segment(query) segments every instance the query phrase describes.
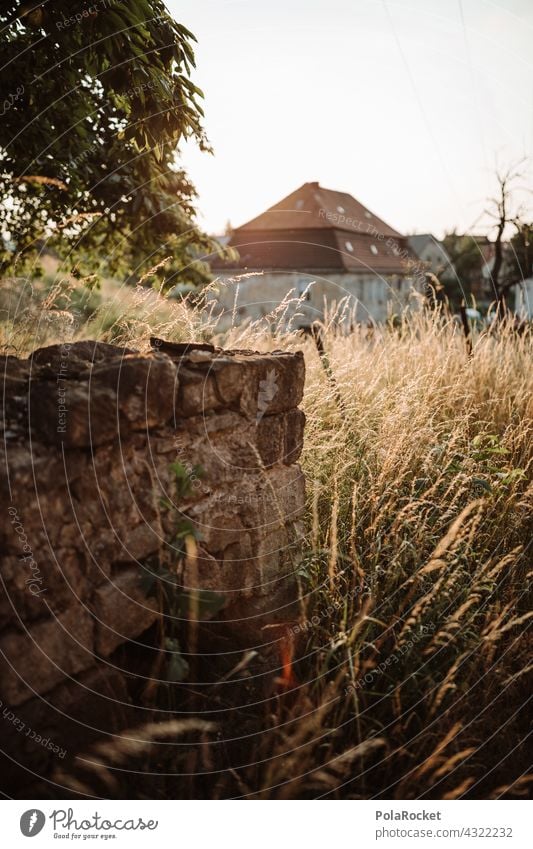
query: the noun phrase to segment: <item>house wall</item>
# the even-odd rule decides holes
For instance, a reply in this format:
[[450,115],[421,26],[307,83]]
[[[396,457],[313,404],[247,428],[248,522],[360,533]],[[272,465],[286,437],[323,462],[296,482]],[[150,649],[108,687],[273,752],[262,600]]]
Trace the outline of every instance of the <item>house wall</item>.
[[520,318],[533,319],[533,277],[529,277],[520,284],[514,287],[515,308],[515,312]]
[[454,272],[452,264],[443,246],[437,241],[428,242],[422,248],[417,249],[417,254],[421,262],[428,265],[428,270],[433,273],[449,277],[453,276]]
[[398,313],[408,304],[411,287],[411,279],[399,276],[386,278],[372,273],[366,274],[339,273],[327,275],[302,272],[252,272],[240,274],[225,272],[217,275],[217,280],[221,283],[216,294],[210,296],[218,301],[222,313],[220,325],[225,326],[234,320],[258,319],[268,315],[293,291],[292,298],[302,294],[310,283],[309,296],[297,309],[293,306],[287,310],[286,317],[291,319],[294,326],[304,326],[315,320],[322,320],[325,310],[331,311],[344,299],[348,298],[356,321],[365,322],[371,319],[377,322],[383,322],[390,312]]

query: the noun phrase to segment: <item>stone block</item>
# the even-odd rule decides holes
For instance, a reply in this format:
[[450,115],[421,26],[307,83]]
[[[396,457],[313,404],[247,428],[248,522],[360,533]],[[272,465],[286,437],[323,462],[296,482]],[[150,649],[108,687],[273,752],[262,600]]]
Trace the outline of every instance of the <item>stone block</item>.
[[6,705],[16,706],[25,702],[35,695],[46,693],[63,680],[88,668],[94,663],[93,650],[93,622],[90,612],[81,603],[58,616],[50,618],[31,626],[23,634],[11,630],[0,637],[0,697]]
[[46,698],[35,697],[17,708],[0,721],[0,789],[11,797],[26,798],[29,769],[36,778],[46,778],[55,767],[63,768],[81,752],[86,752],[90,745],[103,736],[117,733],[142,721],[130,704],[124,676],[110,666],[101,664],[59,685],[47,694]]
[[[303,394],[304,366],[302,354],[223,351],[208,345],[160,345],[157,352],[146,355],[100,343],[85,342],[39,349],[28,361],[1,358],[15,404],[3,411],[4,428],[14,422],[0,470],[0,509],[16,509],[24,540],[9,520],[0,527],[0,569],[4,592],[0,594],[0,675],[0,698],[42,737],[47,735],[74,755],[84,744],[87,730],[96,735],[110,727],[109,719],[116,708],[118,728],[132,726],[126,677],[144,667],[146,652],[134,642],[160,617],[155,599],[143,593],[141,568],[130,565],[167,550],[184,520],[190,520],[198,533],[197,553],[178,563],[178,577],[184,590],[210,590],[225,597],[223,608],[213,613],[209,627],[228,636],[231,652],[241,645],[268,645],[272,641],[268,627],[298,618],[294,572],[299,553],[297,529],[305,504],[305,480],[296,462],[302,447],[305,416],[297,407]],[[43,775],[55,764],[49,750],[16,735],[13,751]],[[171,462],[204,470],[184,492],[179,469],[170,470]],[[107,659],[115,650],[122,672],[110,671]],[[20,558],[30,553],[40,572],[33,574]],[[99,692],[101,676],[110,686],[109,698]],[[9,669],[9,660],[23,680]],[[37,579],[29,590],[28,577]]]
[[[20,489],[14,482],[14,477],[12,486],[13,500],[6,508],[6,521],[0,525],[0,553],[19,555],[33,552],[34,556],[42,550],[48,551],[50,547],[54,549],[58,547],[68,548],[69,544],[61,545],[60,538],[62,528],[70,523],[76,523],[72,513],[67,486],[60,486],[45,493],[40,489],[36,491]],[[62,483],[59,477],[58,484]]]
[[305,413],[301,410],[297,408],[286,412],[284,419],[285,424],[284,433],[284,445],[282,461],[285,465],[292,465],[296,463],[302,453],[304,440],[304,433],[306,420]]
[[39,380],[30,382],[30,404],[28,413],[30,425],[39,438],[50,444],[63,445],[67,448],[94,447],[117,438],[117,397],[115,392],[104,387],[92,387],[89,382],[76,382],[63,379],[58,382]]
[[127,355],[135,353],[133,350],[107,343],[89,340],[51,345],[34,350],[27,361],[31,366],[34,374],[52,379],[62,377],[69,379],[84,377],[89,373],[93,365],[115,359],[121,359]]
[[152,353],[145,355],[132,354],[94,367],[90,377],[90,384],[99,391],[101,387],[108,388],[116,394],[118,408],[116,412],[120,420],[120,429],[123,430],[123,419],[134,430],[143,430],[166,422],[172,417],[175,406],[175,398],[178,388],[176,368],[171,359],[163,354]]
[[238,511],[213,500],[207,502],[203,501],[193,507],[188,511],[188,515],[192,521],[205,549],[213,556],[222,555],[229,546],[236,543],[243,549],[249,550],[251,545],[250,538],[245,529]]
[[0,493],[4,496],[10,495],[10,484],[12,480],[16,482],[17,492],[28,494],[34,493],[36,485],[46,490],[55,488],[58,482],[65,479],[66,473],[60,456],[50,456],[50,452],[40,443],[36,442],[31,445],[18,443],[7,446],[0,460]]
[[35,379],[30,384],[29,422],[35,432],[49,444],[62,444],[67,447],[95,447],[117,439],[132,430],[144,430],[165,422],[172,416],[175,406],[176,370],[171,360],[164,355],[156,354],[144,355],[128,354],[128,355],[95,365],[90,371],[84,372],[79,380],[69,379],[61,375],[55,380]]
[[256,437],[258,450],[264,465],[269,467],[279,462],[290,465],[296,462],[302,451],[305,420],[305,414],[300,409],[294,409],[281,414],[264,416],[257,423],[257,433]]
[[162,530],[158,527],[143,521],[135,527],[131,527],[117,530],[117,534],[119,545],[118,551],[114,558],[117,561],[122,562],[139,561],[158,551],[163,543],[162,534]]
[[84,555],[73,549],[60,549],[52,551],[43,547],[36,553],[17,556],[5,556],[0,558],[0,628],[12,623],[20,627],[26,622],[48,616],[50,612],[57,615],[69,607],[85,602],[89,596],[92,585]]
[[223,405],[238,410],[247,416],[260,418],[297,407],[303,396],[305,373],[304,361],[301,352],[290,354],[283,352],[276,352],[270,355],[236,353],[234,356],[222,355],[214,359],[211,368],[215,377],[217,392]]
[[204,414],[221,406],[221,402],[217,394],[214,376],[204,370],[196,370],[182,366],[178,368],[179,389],[177,397],[175,414],[177,419],[184,417],[190,417]]
[[144,594],[141,587],[142,575],[140,569],[130,569],[126,571],[113,574],[109,582],[96,591],[93,602],[96,627],[96,637],[95,641],[97,653],[105,657],[112,653],[119,645],[138,636],[150,627],[159,615],[155,599]]
[[302,398],[305,375],[304,361],[301,352],[294,353],[278,352],[267,355],[250,352],[221,352],[210,356],[208,361],[200,361],[184,356],[178,365],[180,384],[176,415],[188,417],[203,414],[216,409],[228,409],[237,411],[249,418],[254,418],[286,411],[298,406]]
[[28,361],[19,359],[13,356],[0,356],[0,379],[2,383],[2,423],[4,432],[11,436],[20,435],[25,430],[26,422],[28,386],[31,371],[31,367]]

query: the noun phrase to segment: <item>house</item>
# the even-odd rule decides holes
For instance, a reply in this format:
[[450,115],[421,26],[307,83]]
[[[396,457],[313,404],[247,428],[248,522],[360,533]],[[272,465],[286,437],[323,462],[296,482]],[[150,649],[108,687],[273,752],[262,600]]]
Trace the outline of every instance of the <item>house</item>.
[[241,318],[258,318],[270,314],[291,292],[302,297],[302,302],[294,319],[296,326],[307,326],[346,299],[353,310],[357,321],[383,321],[389,312],[399,312],[407,302],[412,282],[408,274],[412,254],[405,236],[386,223],[349,194],[324,188],[317,182],[308,182],[255,218],[234,230],[228,244],[238,252],[238,258],[231,262],[214,259],[211,266],[218,279],[229,282],[220,288],[219,299],[222,307]]
[[442,242],[435,238],[432,234],[427,233],[425,234],[415,234],[408,237],[408,244],[427,270],[439,277],[449,277],[454,275],[453,263]]
[[514,310],[519,318],[529,320],[533,319],[533,277],[529,277],[514,285]]

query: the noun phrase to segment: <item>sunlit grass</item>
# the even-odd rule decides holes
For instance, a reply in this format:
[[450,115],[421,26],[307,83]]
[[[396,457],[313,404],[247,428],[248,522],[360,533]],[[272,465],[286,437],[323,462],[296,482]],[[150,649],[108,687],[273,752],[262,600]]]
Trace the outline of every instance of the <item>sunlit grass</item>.
[[[217,783],[217,794],[274,797],[340,796],[397,798],[519,795],[525,793],[527,680],[531,643],[528,639],[531,571],[533,420],[533,378],[530,331],[518,335],[507,325],[475,337],[472,356],[468,357],[460,330],[454,320],[417,313],[389,327],[339,332],[334,315],[323,326],[327,365],[312,339],[289,329],[286,304],[266,320],[218,333],[216,316],[184,303],[171,302],[148,290],[110,286],[91,316],[61,324],[53,303],[37,308],[29,299],[3,326],[3,344],[22,355],[38,344],[64,338],[99,338],[145,350],[151,333],[172,340],[207,339],[232,348],[305,350],[307,376],[304,408],[308,419],[302,464],[308,480],[307,538],[301,572],[303,626],[295,628],[298,686],[267,710],[257,707],[261,733],[255,736],[243,767]],[[188,795],[184,778],[175,793]]]

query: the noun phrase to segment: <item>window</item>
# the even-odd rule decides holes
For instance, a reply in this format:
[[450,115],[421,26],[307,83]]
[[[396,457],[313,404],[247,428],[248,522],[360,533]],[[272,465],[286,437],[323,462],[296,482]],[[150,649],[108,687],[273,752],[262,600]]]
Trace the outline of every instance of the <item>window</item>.
[[345,212],[345,208],[339,205],[340,206],[337,206],[337,212],[341,213],[341,214]]
[[295,203],[295,208],[298,209],[298,210],[303,208],[304,204],[304,200],[302,199],[298,199]]
[[370,219],[372,216],[371,214],[367,209],[364,214],[365,214],[365,217]]
[[346,241],[345,244],[346,249],[350,252],[353,252],[354,250],[352,243],[350,241]]
[[378,255],[378,249],[374,244],[370,244],[370,249],[373,255]]

